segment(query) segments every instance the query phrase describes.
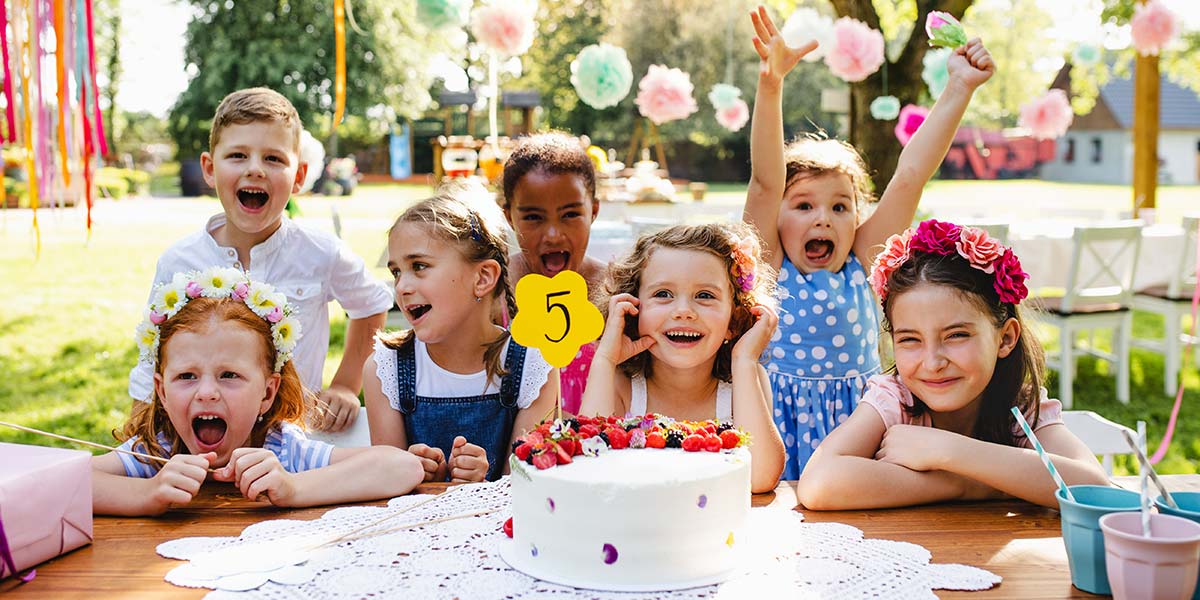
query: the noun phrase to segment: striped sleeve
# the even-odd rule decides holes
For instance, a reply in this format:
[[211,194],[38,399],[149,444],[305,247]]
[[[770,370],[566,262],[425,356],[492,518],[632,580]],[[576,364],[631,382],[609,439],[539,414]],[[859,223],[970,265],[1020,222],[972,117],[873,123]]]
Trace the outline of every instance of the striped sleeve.
[[[157,474],[158,468],[147,464],[140,461],[135,457],[123,452],[118,452],[117,455],[121,462],[126,472],[126,476],[136,478],[152,478]],[[144,445],[140,443],[139,438],[134,437],[127,440],[117,448],[120,450],[145,453],[147,452]]]
[[332,445],[321,441],[308,439],[300,428],[292,424],[288,423],[272,430],[268,435],[263,446],[275,454],[287,472],[296,473],[328,466],[331,459]]

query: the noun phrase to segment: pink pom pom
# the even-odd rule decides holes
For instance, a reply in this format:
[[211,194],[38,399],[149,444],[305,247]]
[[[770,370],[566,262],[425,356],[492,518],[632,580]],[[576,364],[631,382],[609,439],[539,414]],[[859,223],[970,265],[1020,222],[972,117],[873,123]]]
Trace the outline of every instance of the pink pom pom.
[[267,314],[265,318],[271,323],[277,323],[282,320],[283,316],[283,312],[282,307],[276,306]]
[[731,132],[735,132],[739,130],[746,124],[749,119],[749,111],[748,106],[744,100],[738,98],[728,107],[716,110],[716,118],[717,122]]
[[156,311],[152,311],[149,315],[149,320],[155,325],[161,325],[166,319],[166,315],[162,313]]
[[189,298],[195,299],[202,295],[202,288],[200,284],[194,281],[189,281],[185,288],[185,292]]
[[243,301],[248,297],[248,285],[244,283],[237,283],[234,287],[233,292],[232,292],[234,296]]
[[649,119],[657,125],[670,121],[685,118],[697,110],[697,105],[692,95],[694,89],[688,74],[676,68],[668,68],[662,65],[651,65],[647,73],[639,83],[639,93],[635,101],[641,114]]
[[1148,2],[1135,4],[1133,16],[1130,23],[1131,29],[1132,45],[1142,56],[1157,56],[1160,52],[1175,36],[1180,29],[1175,15],[1159,0],[1149,0]]
[[498,2],[480,7],[472,12],[471,30],[475,38],[489,49],[503,56],[516,56],[526,53],[532,44],[536,26],[534,20],[534,6],[522,1]]
[[894,132],[902,146],[906,145],[927,117],[929,112],[926,108],[916,105],[908,104],[900,112]]
[[884,40],[882,33],[869,27],[863,22],[847,17],[842,17],[835,22],[833,34],[834,38],[833,48],[825,55],[825,62],[833,74],[848,82],[862,81],[879,69],[885,59],[884,50]]
[[1065,133],[1073,121],[1073,113],[1068,99],[1065,92],[1059,89],[1051,89],[1046,94],[1022,106],[1018,122],[1020,126],[1030,129],[1034,137],[1040,139],[1051,139],[1059,137]]

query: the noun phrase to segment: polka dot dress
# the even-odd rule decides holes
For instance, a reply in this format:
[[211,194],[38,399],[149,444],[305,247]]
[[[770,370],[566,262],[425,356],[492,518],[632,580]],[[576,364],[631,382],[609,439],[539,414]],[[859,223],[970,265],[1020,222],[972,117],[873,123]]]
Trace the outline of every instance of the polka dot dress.
[[869,377],[879,372],[878,341],[879,323],[875,297],[870,290],[863,267],[852,252],[840,272],[822,270],[806,275],[785,259],[778,279],[782,293],[779,327],[767,352],[767,368],[772,388],[775,422],[784,441],[788,456],[783,479],[797,479],[813,451],[835,426],[844,421],[855,408]]

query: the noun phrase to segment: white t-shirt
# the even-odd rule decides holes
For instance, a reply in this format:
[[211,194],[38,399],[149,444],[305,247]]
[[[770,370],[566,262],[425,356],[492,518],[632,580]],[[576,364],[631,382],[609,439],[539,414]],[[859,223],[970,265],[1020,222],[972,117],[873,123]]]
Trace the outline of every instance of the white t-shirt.
[[[329,233],[299,226],[284,214],[279,229],[266,240],[250,249],[250,278],[271,284],[295,306],[302,332],[293,360],[303,384],[313,390],[321,390],[324,360],[328,350],[329,332],[328,302],[336,299],[352,320],[387,312],[393,304],[393,289],[386,283],[375,278],[366,270],[364,262],[346,243]],[[175,273],[206,269],[215,266],[242,269],[235,248],[219,246],[212,233],[226,223],[224,213],[211,217],[203,230],[191,234],[169,247],[158,260],[151,293],[157,284],[169,282]],[[140,361],[131,371],[128,392],[136,400],[148,400],[153,390],[153,368],[147,363]]]
[[[501,377],[495,376],[488,382],[485,369],[469,374],[458,374],[443,369],[430,358],[426,345],[418,339],[414,339],[414,357],[417,375],[416,392],[418,396],[430,398],[447,398],[470,397],[496,393],[500,391]],[[525,356],[517,403],[519,410],[528,407],[538,398],[552,368],[536,348],[527,348]],[[374,358],[377,365],[376,373],[381,382],[382,391],[394,409],[399,410],[398,350],[385,346],[377,337],[375,344]],[[505,359],[512,342],[510,338],[502,353],[501,360]]]

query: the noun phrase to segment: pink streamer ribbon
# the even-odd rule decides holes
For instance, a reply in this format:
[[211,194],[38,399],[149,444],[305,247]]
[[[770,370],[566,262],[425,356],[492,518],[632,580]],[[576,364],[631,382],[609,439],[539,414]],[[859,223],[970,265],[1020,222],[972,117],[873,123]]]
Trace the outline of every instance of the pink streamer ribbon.
[[88,46],[88,60],[89,76],[91,80],[90,88],[92,93],[92,100],[94,112],[94,126],[98,136],[98,149],[101,156],[108,155],[108,150],[105,131],[98,99],[98,87],[96,83],[96,71],[93,5],[92,0],[84,0],[86,4],[86,23]]
[[16,130],[13,93],[12,74],[10,67],[7,30],[8,26],[8,18],[6,4],[0,0],[0,53],[2,53],[4,82],[3,87],[3,92],[6,102],[5,113],[7,129],[7,135],[5,139],[10,143],[14,143],[16,139]]
[[[1177,376],[1179,380],[1177,393],[1166,431],[1163,438],[1154,454],[1150,459],[1151,464],[1156,464],[1162,460],[1167,452],[1175,430],[1184,392],[1182,364],[1187,364],[1186,359],[1181,362],[1181,367]],[[1200,235],[1197,235],[1195,274],[1197,278],[1197,283],[1193,291],[1191,302],[1191,311],[1192,325],[1190,335],[1195,338],[1197,331],[1197,318],[1200,307]],[[1189,345],[1188,349],[1185,349],[1185,358],[1188,354],[1187,350],[1191,349],[1191,354],[1194,355],[1194,345]]]
[[[15,561],[10,550],[7,538],[4,531],[2,518],[0,518],[0,579],[5,578],[5,569],[7,568],[13,575],[17,575],[18,571],[15,565]],[[26,583],[33,580],[36,575],[36,570],[32,569],[24,575],[17,576],[21,581]]]

